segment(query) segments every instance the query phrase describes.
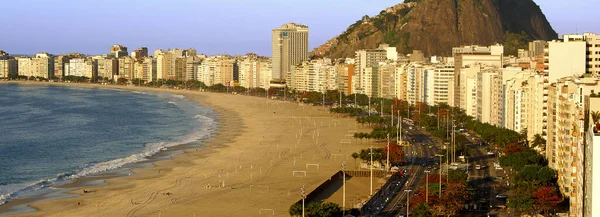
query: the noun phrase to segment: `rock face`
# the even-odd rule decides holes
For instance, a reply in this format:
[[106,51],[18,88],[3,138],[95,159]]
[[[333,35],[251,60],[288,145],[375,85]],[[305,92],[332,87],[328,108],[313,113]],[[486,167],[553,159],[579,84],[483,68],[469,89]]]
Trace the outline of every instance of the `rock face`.
[[[519,35],[528,40],[549,40],[557,38],[557,34],[553,29],[540,9],[532,0],[408,0],[403,3],[383,10],[380,14],[372,18],[367,16],[348,27],[346,31],[330,40],[325,44],[313,50],[313,54],[317,54],[333,58],[354,57],[356,50],[368,48],[376,48],[378,44],[385,43],[395,46],[400,53],[409,53],[413,50],[421,50],[427,55],[451,55],[451,49],[456,46],[476,44],[481,45],[489,45],[497,43],[505,44],[508,34]],[[511,45],[517,43],[512,41]]]

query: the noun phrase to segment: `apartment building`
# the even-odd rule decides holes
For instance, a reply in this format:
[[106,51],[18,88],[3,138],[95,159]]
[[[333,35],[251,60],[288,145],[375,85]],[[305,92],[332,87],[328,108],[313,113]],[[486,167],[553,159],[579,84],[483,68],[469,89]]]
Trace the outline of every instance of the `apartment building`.
[[563,42],[585,42],[586,46],[585,51],[585,66],[586,70],[585,73],[596,75],[600,74],[600,35],[593,33],[585,33],[581,34],[571,34],[563,35]]
[[70,57],[65,55],[54,56],[54,65],[53,78],[56,78],[61,79],[65,74],[65,64],[69,63],[69,61]]
[[0,50],[0,78],[10,78],[8,77],[16,76],[18,72],[18,62],[7,53],[3,52],[5,51]]
[[116,44],[110,47],[110,54],[112,54],[115,58],[119,58],[123,57],[128,56],[128,54],[127,47],[126,47],[122,45]]
[[65,65],[66,70],[65,72],[65,76],[76,76],[89,78],[93,80],[96,79],[97,75],[97,61],[93,59],[88,57],[83,57],[85,58],[74,58],[70,59],[68,64]]
[[47,53],[42,52],[35,55],[30,61],[31,65],[30,67],[32,74],[32,76],[37,77],[41,77],[46,79],[50,79],[54,73],[54,57],[51,55]]
[[586,96],[593,92],[598,93],[600,90],[600,83],[598,79],[594,78],[585,78],[581,79],[572,77],[560,78],[557,82],[551,84],[549,88],[548,113],[549,111],[548,122],[549,126],[546,148],[546,154],[550,167],[557,170],[559,188],[562,194],[570,200],[570,216],[580,216],[583,211],[584,161],[584,136],[585,128],[584,121],[585,115],[584,100]]
[[97,59],[96,57],[98,67],[97,68],[98,78],[100,79],[107,80],[114,79],[114,75],[117,75],[119,71],[119,60],[115,58],[109,57],[98,57]]
[[576,213],[572,213],[580,216],[600,216],[600,209],[592,207],[600,207],[600,182],[600,129],[596,128],[596,120],[592,117],[591,112],[600,112],[600,98],[586,96],[585,101],[585,115],[586,121],[584,121],[585,125],[585,137],[584,160],[584,181],[582,191],[583,189],[583,204],[578,208]]
[[354,74],[354,64],[347,64],[343,63],[345,64],[337,64],[336,66],[337,82],[337,89],[347,95],[353,94],[352,93],[352,81]]
[[33,70],[31,66],[32,64],[31,62],[31,58],[27,57],[16,57],[15,59],[17,60],[18,66],[18,75],[21,76],[25,76],[29,78],[29,77],[33,76]]
[[[530,69],[521,71],[504,82],[505,91],[504,96],[503,126],[508,129],[519,132],[527,129],[528,140],[532,141],[537,133],[545,138],[547,134],[548,109],[547,111],[548,89],[547,77]],[[503,78],[506,76],[503,73]]]
[[124,78],[129,80],[133,80],[135,78],[134,74],[135,64],[136,60],[133,58],[128,56],[124,56],[119,58],[118,59],[118,77],[120,78]]
[[577,75],[583,75],[586,71],[586,42],[582,40],[568,40],[566,39],[562,41],[556,40],[549,42],[548,43],[547,55],[546,55],[548,67],[549,81],[551,83],[557,82],[561,78]]
[[365,84],[372,79],[367,77],[373,73],[371,68],[368,76],[366,70],[372,67],[381,62],[385,62],[389,57],[393,58],[390,60],[395,61],[392,59],[397,59],[398,57],[395,47],[391,48],[386,44],[381,44],[378,48],[374,49],[368,49],[356,51],[355,62],[355,75],[353,79],[352,79],[354,91],[353,93],[357,93],[366,94],[371,91],[364,89],[371,84]]
[[491,69],[486,69],[478,72],[477,77],[477,114],[476,119],[481,122],[486,123],[497,126],[502,126],[502,114],[503,90],[501,74],[498,69],[493,68]]
[[431,86],[426,86],[431,89],[432,89],[431,105],[449,104],[450,100],[451,93],[455,86],[449,86],[449,82],[454,79],[454,65],[436,65],[433,70],[433,82]]
[[[500,68],[502,68],[503,64],[503,51],[504,47],[501,45],[495,45],[487,47],[483,47],[475,45],[470,46],[456,47],[452,49],[453,58],[455,74],[454,80],[455,90],[459,90],[461,85],[460,72],[461,68],[471,65],[478,64],[490,66]],[[459,92],[455,91],[454,98],[450,100],[454,102],[453,106],[458,107],[461,105],[461,100]]]

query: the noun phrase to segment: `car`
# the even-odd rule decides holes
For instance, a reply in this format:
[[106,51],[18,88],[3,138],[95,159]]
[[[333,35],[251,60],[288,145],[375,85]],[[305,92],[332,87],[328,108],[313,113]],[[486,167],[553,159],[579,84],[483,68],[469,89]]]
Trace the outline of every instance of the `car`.
[[490,151],[489,152],[488,150],[487,155],[491,156],[495,154],[494,153]]
[[496,204],[496,207],[499,208],[503,209],[507,207],[506,206],[505,204]]
[[480,165],[476,165],[475,168],[476,170],[480,170],[481,168],[481,166]]
[[500,199],[504,199],[508,197],[505,195],[499,194],[495,196],[497,197],[496,198]]

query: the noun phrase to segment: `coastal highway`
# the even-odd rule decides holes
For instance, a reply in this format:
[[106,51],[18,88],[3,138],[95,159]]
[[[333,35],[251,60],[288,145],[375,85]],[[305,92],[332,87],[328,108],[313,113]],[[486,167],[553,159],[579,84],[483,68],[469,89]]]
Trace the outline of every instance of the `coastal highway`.
[[[401,180],[399,191],[393,193],[390,198],[386,198],[387,203],[379,204],[379,211],[371,216],[380,216],[384,217],[393,216],[397,216],[401,213],[406,213],[406,200],[407,192],[404,190],[412,190],[409,195],[412,196],[415,192],[420,187],[426,176],[424,172],[427,167],[432,167],[435,159],[432,159],[431,156],[437,154],[437,148],[435,145],[435,141],[428,136],[424,134],[414,126],[403,124],[403,129],[405,129],[405,139],[409,141],[412,145],[403,149],[409,162],[408,165],[400,167],[406,169],[409,171],[406,177]],[[434,173],[438,170],[429,169]]]

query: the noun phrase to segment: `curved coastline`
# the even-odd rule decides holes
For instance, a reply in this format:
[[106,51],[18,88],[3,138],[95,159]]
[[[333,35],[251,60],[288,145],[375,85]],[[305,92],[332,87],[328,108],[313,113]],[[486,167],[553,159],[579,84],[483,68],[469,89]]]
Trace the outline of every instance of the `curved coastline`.
[[[218,124],[216,132],[203,144],[209,148],[201,149],[185,149],[183,153],[174,155],[168,160],[154,161],[153,167],[133,169],[135,175],[112,177],[105,180],[107,185],[85,187],[85,194],[80,187],[69,192],[77,197],[44,200],[30,204],[38,211],[18,214],[11,214],[7,216],[155,216],[161,213],[166,216],[180,216],[198,214],[198,216],[239,216],[257,212],[261,209],[272,210],[276,216],[286,215],[290,205],[298,200],[300,187],[304,184],[309,191],[338,171],[342,162],[349,161],[348,156],[361,148],[354,140],[351,144],[341,144],[339,140],[344,138],[348,131],[357,129],[354,119],[334,117],[324,108],[308,106],[301,106],[288,102],[275,101],[264,98],[193,91],[111,85],[60,83],[18,82],[39,85],[63,85],[93,88],[107,88],[134,91],[155,91],[181,94],[191,100],[213,108]],[[294,169],[307,171],[307,177],[299,177],[291,175]],[[320,164],[320,169],[306,169],[304,164]],[[314,141],[315,134],[319,142]]]
[[[208,107],[201,104],[198,105],[201,110],[197,111],[195,107],[190,107],[187,103],[196,104],[200,102],[187,99],[184,96],[177,93],[163,93],[162,91],[142,92],[134,90],[127,90],[120,88],[100,88],[113,91],[123,91],[153,96],[162,98],[166,97],[173,98],[169,103],[178,106],[174,101],[185,100],[187,112],[197,113],[194,117],[203,120],[199,125],[192,129],[189,134],[177,137],[172,141],[166,141],[146,143],[144,149],[139,152],[132,153],[126,157],[93,163],[88,163],[76,170],[67,172],[60,174],[55,177],[48,177],[41,180],[32,182],[23,188],[8,194],[0,195],[0,204],[0,216],[34,211],[37,210],[27,205],[40,201],[72,197],[79,194],[67,193],[74,189],[85,189],[85,187],[104,185],[104,180],[111,178],[130,175],[134,174],[133,170],[137,168],[154,166],[154,162],[170,158],[171,155],[178,154],[189,148],[203,148],[200,144],[204,140],[213,132],[216,127],[216,121],[213,116],[212,111],[204,111]],[[30,86],[62,86],[72,88],[78,88],[91,89],[96,87],[82,87],[79,85],[66,85],[62,83],[18,82],[8,82],[0,81],[0,84],[18,84]]]

